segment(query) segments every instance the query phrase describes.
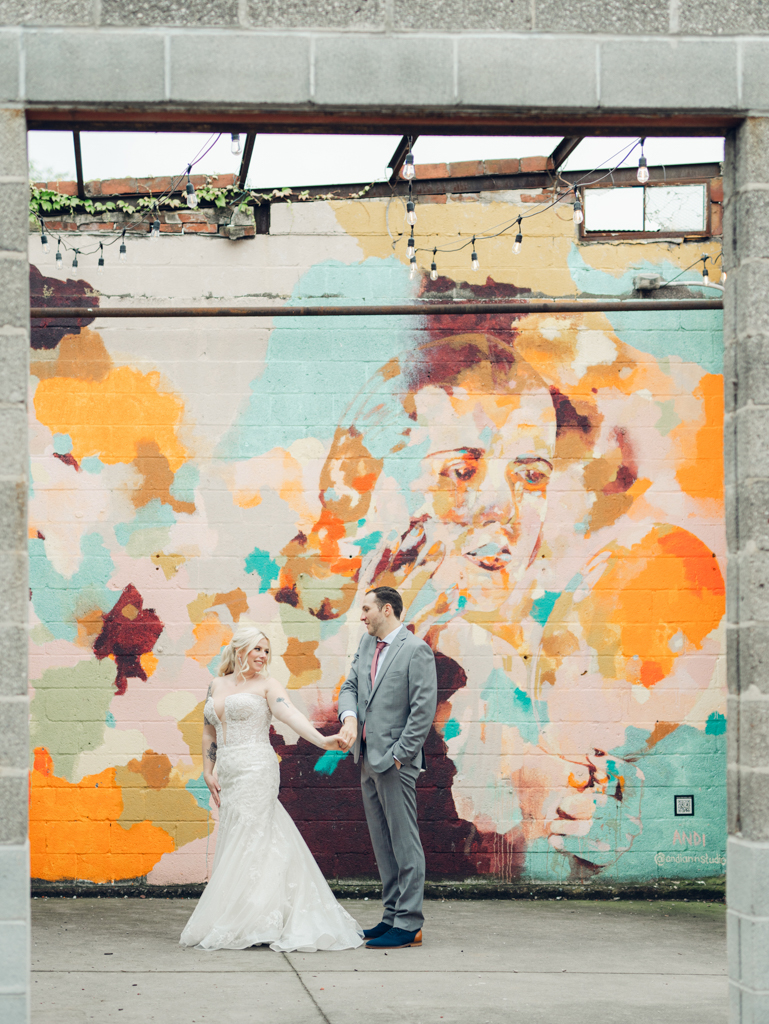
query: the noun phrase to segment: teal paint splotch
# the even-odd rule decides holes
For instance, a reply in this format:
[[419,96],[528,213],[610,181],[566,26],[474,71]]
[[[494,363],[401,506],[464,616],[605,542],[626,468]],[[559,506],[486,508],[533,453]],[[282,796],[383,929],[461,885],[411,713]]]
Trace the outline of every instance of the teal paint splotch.
[[546,591],[542,596],[534,600],[532,604],[531,616],[538,624],[543,625],[547,622],[554,606],[561,592],[559,591]]
[[77,638],[77,618],[97,608],[104,613],[113,607],[120,594],[105,587],[114,572],[114,564],[100,534],[95,532],[83,535],[80,542],[81,560],[79,568],[72,576],[66,577],[57,571],[46,555],[45,541],[37,538],[29,540],[29,579],[35,613],[57,639],[73,641]]
[[100,474],[104,466],[99,457],[94,455],[95,456],[87,456],[82,459],[80,465],[83,471],[93,475]]
[[111,711],[108,711],[105,718],[105,723],[108,728],[116,728],[116,721],[115,717]]
[[[251,394],[240,408],[232,428],[225,435],[216,452],[219,458],[242,460],[258,456],[278,447],[289,448],[296,440],[310,436],[329,442],[346,408],[377,369],[411,344],[415,331],[400,317],[353,317],[285,318],[271,331],[262,374],[251,382]],[[395,256],[384,259],[372,257],[351,265],[332,259],[312,266],[297,283],[286,305],[331,305],[403,303],[413,297],[414,287],[406,268]]]
[[273,582],[279,578],[280,568],[267,551],[255,547],[245,560],[245,573],[257,573],[260,578],[259,593],[266,593],[270,588]]
[[516,727],[525,743],[537,744],[541,726],[547,722],[546,705],[542,700],[535,703],[525,691],[515,686],[505,672],[500,669],[495,669],[490,673],[480,697],[486,702],[486,710],[482,721]]
[[383,535],[382,535],[381,531],[376,531],[360,539],[351,541],[354,545],[359,546],[361,555],[364,556],[374,549],[381,540]]
[[447,720],[443,730],[443,738],[447,741],[459,735],[461,731],[460,723],[452,717]]
[[72,451],[73,443],[71,437],[67,434],[57,433],[53,435],[53,449],[56,454],[64,455],[69,453]]
[[190,779],[187,783],[185,788],[192,793],[199,807],[210,812],[210,792],[205,782],[202,774],[196,778]]
[[194,503],[195,499],[195,489],[198,485],[200,476],[198,468],[192,462],[186,462],[175,473],[173,482],[169,488],[169,492],[171,496],[179,501]]
[[175,525],[177,520],[176,513],[168,506],[155,497],[145,505],[138,509],[133,520],[125,523],[115,523],[114,528],[115,535],[121,547],[126,547],[137,532],[162,528],[169,528]]
[[325,752],[318,760],[314,766],[314,771],[324,775],[331,776],[336,769],[341,761],[347,756],[347,752],[336,750],[330,750]]
[[[671,356],[677,356],[684,362],[697,364],[709,373],[723,373],[723,314],[720,310],[676,311],[631,312],[623,311],[605,314],[613,329],[623,342],[656,357],[662,362]],[[584,260],[578,246],[573,243],[567,260],[572,279],[581,295],[628,296],[633,290],[633,278],[640,273],[655,273],[668,281],[681,273],[680,267],[667,260],[654,264],[646,260],[638,260],[633,267],[618,276],[589,266]],[[695,281],[696,270],[682,275],[681,281],[694,286],[703,297],[714,298],[721,294],[704,288]]]
[[723,714],[713,711],[708,717],[705,730],[707,734],[715,736],[723,735],[726,731],[727,724],[726,718]]

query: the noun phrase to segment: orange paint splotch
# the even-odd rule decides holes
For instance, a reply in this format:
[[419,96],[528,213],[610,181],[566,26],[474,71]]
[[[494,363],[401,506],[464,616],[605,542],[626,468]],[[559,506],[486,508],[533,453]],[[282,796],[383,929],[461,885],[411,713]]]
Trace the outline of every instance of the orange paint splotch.
[[675,660],[688,650],[700,650],[704,640],[719,624],[724,613],[725,601],[724,581],[715,556],[698,537],[677,527],[659,526],[650,531],[642,541],[628,549],[616,547],[590,597],[580,605],[579,614],[590,643],[600,656],[599,663],[603,675],[618,676],[650,688],[670,674]]
[[96,775],[87,776],[75,784],[53,774],[53,762],[47,749],[40,747],[34,751],[34,766],[30,774],[30,832],[32,877],[46,880],[77,879],[95,882],[108,882],[144,875],[158,862],[163,854],[175,850],[174,838],[163,829],[147,821],[136,823],[127,830],[117,823],[123,809],[122,791],[115,783],[115,768],[110,768]]
[[723,376],[719,374],[705,374],[693,394],[702,404],[703,423],[694,433],[688,422],[674,429],[670,434],[678,443],[681,450],[681,457],[676,470],[676,477],[683,491],[693,498],[723,500],[723,419],[724,413]]
[[55,376],[40,381],[35,392],[34,403],[38,420],[55,433],[68,434],[72,440],[72,455],[79,464],[85,457],[97,455],[105,464],[132,463],[147,442],[153,442],[174,474],[187,459],[189,454],[176,433],[184,412],[183,402],[173,394],[160,389],[160,374],[154,371],[146,374],[125,366],[114,369],[102,380]]
[[200,664],[206,666],[220,653],[222,647],[229,643],[233,635],[233,631],[230,626],[220,621],[218,614],[214,611],[207,611],[199,622],[192,628],[196,643],[186,651],[186,656],[195,660]]
[[151,651],[141,654],[139,659],[140,664],[148,679],[150,678],[157,668],[159,663],[159,660],[155,654]]

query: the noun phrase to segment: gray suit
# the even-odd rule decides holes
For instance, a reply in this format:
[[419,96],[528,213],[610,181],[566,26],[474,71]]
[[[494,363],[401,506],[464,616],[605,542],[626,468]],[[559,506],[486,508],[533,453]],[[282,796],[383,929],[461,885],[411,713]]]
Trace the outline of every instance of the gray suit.
[[[425,862],[417,824],[416,779],[425,764],[423,747],[435,714],[437,699],[437,685],[434,655],[429,646],[402,626],[387,651],[372,694],[370,672],[377,639],[367,634],[362,638],[347,678],[341,689],[338,704],[339,715],[352,710],[358,717],[358,734],[353,749],[354,761],[358,763],[363,745],[362,794],[372,844],[383,885],[384,921],[409,931],[421,929],[424,919],[422,911],[425,871]],[[362,744],[363,723],[366,727],[366,742]],[[402,765],[400,771],[395,765],[395,759]]]

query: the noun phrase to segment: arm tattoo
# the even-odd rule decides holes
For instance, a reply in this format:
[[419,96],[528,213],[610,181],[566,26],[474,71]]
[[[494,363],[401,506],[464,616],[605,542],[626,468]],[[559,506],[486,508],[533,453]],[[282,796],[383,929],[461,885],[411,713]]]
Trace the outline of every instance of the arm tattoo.
[[276,703],[283,703],[287,705],[288,706],[290,706],[289,701],[282,697],[278,697],[276,700]]
[[207,757],[212,763],[216,763],[217,746],[216,742],[212,742],[207,752]]

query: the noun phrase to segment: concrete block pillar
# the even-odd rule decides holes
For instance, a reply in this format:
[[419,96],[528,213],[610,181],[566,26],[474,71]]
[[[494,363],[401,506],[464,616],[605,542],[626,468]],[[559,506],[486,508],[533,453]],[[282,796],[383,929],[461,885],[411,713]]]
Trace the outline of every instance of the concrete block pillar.
[[724,259],[727,274],[724,322],[725,360],[725,438],[726,510],[728,537],[727,614],[727,659],[729,703],[727,902],[731,1024],[761,1024],[769,1020],[769,118],[749,118],[727,138],[725,168]]
[[27,577],[27,523],[26,506],[28,457],[26,404],[29,354],[28,183],[25,116],[22,109],[0,107],[0,523],[0,757],[0,1019],[5,1024],[29,1024],[29,933],[28,750],[27,643],[28,588]]

